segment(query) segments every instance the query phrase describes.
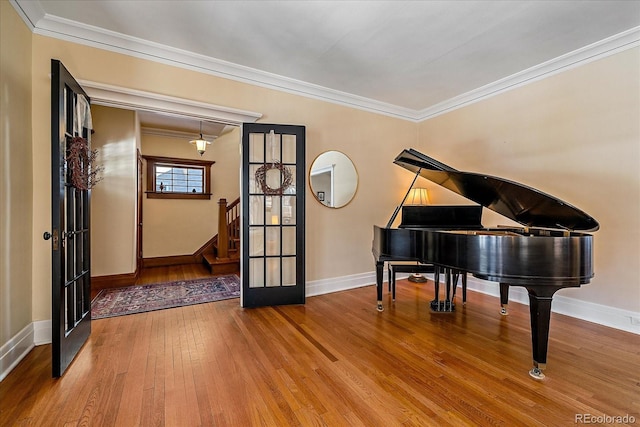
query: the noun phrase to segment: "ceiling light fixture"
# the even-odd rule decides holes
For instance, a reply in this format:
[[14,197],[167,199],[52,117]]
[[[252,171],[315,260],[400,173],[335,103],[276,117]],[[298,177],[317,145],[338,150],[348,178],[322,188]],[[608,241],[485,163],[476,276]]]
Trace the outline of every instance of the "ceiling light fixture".
[[202,129],[202,120],[200,123],[200,135],[199,139],[195,139],[188,142],[195,145],[197,150],[200,154],[201,156],[205,153],[207,144],[208,145],[212,143],[208,141],[207,141],[203,138]]

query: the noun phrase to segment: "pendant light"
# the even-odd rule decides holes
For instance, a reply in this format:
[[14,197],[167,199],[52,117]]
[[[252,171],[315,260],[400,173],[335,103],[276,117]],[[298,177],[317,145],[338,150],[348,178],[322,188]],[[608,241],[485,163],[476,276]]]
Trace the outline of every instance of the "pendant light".
[[199,139],[196,139],[189,141],[192,144],[194,144],[197,150],[200,154],[201,156],[205,153],[207,144],[208,145],[212,143],[208,141],[207,141],[203,138],[202,129],[202,120],[200,123],[200,135]]

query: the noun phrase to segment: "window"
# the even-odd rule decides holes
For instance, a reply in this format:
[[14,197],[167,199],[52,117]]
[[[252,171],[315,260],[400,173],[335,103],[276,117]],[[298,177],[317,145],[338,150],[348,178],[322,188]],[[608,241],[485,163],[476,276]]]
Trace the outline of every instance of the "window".
[[211,165],[215,163],[214,161],[208,161],[172,158],[152,156],[141,156],[147,161],[147,189],[146,193],[148,198],[199,199],[210,199],[210,173]]

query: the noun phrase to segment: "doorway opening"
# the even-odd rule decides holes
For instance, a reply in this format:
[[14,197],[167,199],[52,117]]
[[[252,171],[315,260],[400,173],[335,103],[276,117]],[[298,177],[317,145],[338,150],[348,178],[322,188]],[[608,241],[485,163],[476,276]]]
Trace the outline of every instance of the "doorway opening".
[[[95,261],[106,260],[93,274],[99,278],[113,276],[126,284],[135,284],[193,278],[212,274],[202,265],[187,260],[199,255],[197,247],[206,242],[202,235],[212,238],[217,227],[218,203],[221,197],[231,203],[240,196],[238,170],[240,162],[241,123],[255,121],[262,115],[193,101],[86,82],[82,82],[92,100],[93,107],[123,112],[134,118],[130,122],[130,139],[109,135],[99,148],[105,162],[112,162],[108,170],[116,176],[105,176],[105,182],[95,190],[92,202],[99,205],[109,204],[112,215],[103,215],[108,219],[101,224],[98,217],[91,228],[107,236],[110,244],[94,257]],[[162,204],[152,207],[148,205],[145,166],[142,156],[146,154],[181,158],[200,157],[194,146],[187,143],[200,133],[200,125],[205,138],[209,137],[213,142],[202,156],[215,157],[213,169],[211,198],[202,210],[205,200],[180,206],[168,200],[161,200]],[[195,247],[186,230],[190,230],[191,236],[198,233],[200,240]],[[101,128],[96,124],[96,140],[100,140]],[[173,154],[164,150],[173,146],[177,151]],[[124,204],[118,202],[124,198],[131,198]],[[114,234],[124,234],[124,238],[117,238]],[[223,176],[225,168],[231,172]],[[147,238],[155,234],[155,241]],[[235,182],[235,186],[222,184]],[[183,248],[191,244],[189,251]],[[111,125],[102,127],[112,130]],[[163,253],[162,245],[168,249]]]

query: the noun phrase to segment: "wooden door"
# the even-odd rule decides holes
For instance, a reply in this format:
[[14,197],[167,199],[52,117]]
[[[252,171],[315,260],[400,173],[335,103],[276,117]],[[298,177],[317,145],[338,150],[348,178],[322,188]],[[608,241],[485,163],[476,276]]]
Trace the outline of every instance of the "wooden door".
[[[72,157],[67,158],[73,144],[90,143],[90,130],[82,126],[83,113],[77,113],[88,109],[89,97],[62,64],[57,60],[51,60],[51,166],[52,230],[51,234],[52,248],[52,374],[56,378],[63,374],[88,338],[91,331],[90,288],[90,238],[89,231],[90,221],[89,214],[90,190],[74,183],[73,170],[78,170],[68,166]],[[77,107],[84,105],[80,97],[85,97],[87,109],[81,109]],[[80,141],[77,137],[82,137],[85,141]]]
[[305,129],[301,126],[251,123],[243,125],[242,152],[242,255],[241,274],[242,280],[241,303],[242,307],[254,307],[270,305],[303,304],[305,300]]

